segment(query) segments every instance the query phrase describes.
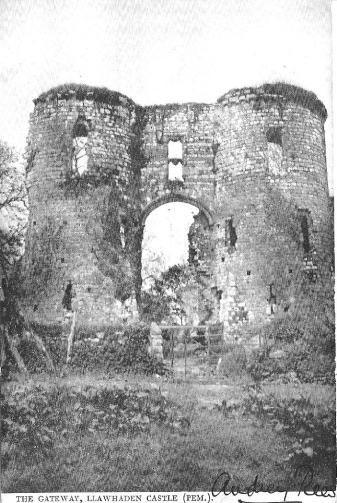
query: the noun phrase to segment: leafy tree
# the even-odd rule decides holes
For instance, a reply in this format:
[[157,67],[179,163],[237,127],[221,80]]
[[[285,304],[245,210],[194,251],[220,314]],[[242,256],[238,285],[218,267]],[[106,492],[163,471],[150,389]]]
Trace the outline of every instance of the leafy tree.
[[142,301],[142,312],[143,318],[152,321],[161,322],[165,319],[169,322],[183,324],[186,312],[184,304],[184,290],[190,286],[195,285],[195,273],[194,269],[186,264],[179,264],[171,267],[162,273],[160,277],[155,279],[153,284],[149,291],[143,292]]
[[24,232],[27,218],[26,197],[26,193],[24,175],[18,166],[18,156],[14,150],[5,143],[0,141],[0,271],[2,276],[8,280],[14,265],[21,255],[23,250],[23,246]]
[[20,370],[25,370],[25,366],[15,344],[16,337],[22,335],[24,326],[24,320],[19,308],[17,300],[17,294],[16,265],[22,254],[24,243],[24,233],[27,217],[25,181],[23,173],[20,169],[16,152],[4,142],[0,141],[0,281],[0,328],[1,362],[1,368],[6,360],[6,355],[10,352],[14,358]]

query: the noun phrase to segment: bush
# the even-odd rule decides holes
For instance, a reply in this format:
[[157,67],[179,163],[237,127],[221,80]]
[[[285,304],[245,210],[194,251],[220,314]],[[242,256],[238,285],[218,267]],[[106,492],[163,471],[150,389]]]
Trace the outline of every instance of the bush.
[[287,450],[285,460],[296,468],[302,464],[310,466],[313,462],[317,466],[333,467],[336,450],[335,433],[336,426],[335,407],[335,400],[322,400],[319,404],[304,396],[291,397],[267,393],[259,386],[248,386],[248,393],[244,398],[238,399],[223,400],[220,409],[226,416],[231,415],[242,418],[253,415],[273,428],[277,433],[286,434],[291,442]]
[[[51,357],[55,366],[60,366],[65,363],[66,355],[67,341],[62,338],[62,327],[59,325],[48,325],[34,324],[32,323],[29,328],[42,339]],[[30,340],[21,339],[19,343],[18,349],[29,371],[34,372],[46,371],[46,361],[40,350],[38,349],[34,340],[28,339]]]
[[[37,346],[33,339],[20,338],[18,342],[17,349],[28,371],[34,373],[45,372],[47,369],[46,360],[40,349]],[[67,341],[58,337],[51,337],[47,339],[43,337],[46,348],[50,355],[55,367],[60,367],[65,363],[66,355]],[[17,370],[16,363],[11,353],[8,351],[5,368],[7,372],[2,374],[4,378],[5,374],[9,376],[10,372],[14,372]]]
[[24,339],[20,341],[17,348],[25,363],[28,370],[35,373],[47,370],[46,361],[43,354],[37,347],[34,341]]
[[[104,330],[101,338],[97,338],[97,331],[80,329],[76,334],[71,363],[72,368],[80,370],[81,372],[97,370],[109,373],[122,372],[129,372],[164,375],[168,371],[162,362],[158,361],[148,353],[149,335],[149,327],[141,322],[130,325],[109,327]],[[60,327],[49,327],[35,326],[34,330],[43,340],[56,368],[62,368],[66,361],[67,339],[63,337]],[[18,349],[29,372],[43,372],[47,370],[45,358],[33,340],[21,339],[18,345]],[[14,371],[16,367],[14,362],[11,358],[8,363],[9,371]],[[89,338],[88,335],[95,335],[95,338]]]
[[148,354],[149,334],[149,327],[141,323],[128,325],[121,330],[120,328],[112,332],[107,333],[101,341],[94,342],[89,340],[80,341],[75,345],[72,360],[72,366],[81,370],[81,371],[99,369],[105,372],[131,372],[149,374],[156,373],[163,376],[167,371],[165,366],[154,358]]
[[[327,299],[317,298],[315,303],[308,295],[309,304],[306,309],[299,310],[288,315],[282,314],[277,317],[262,329],[261,335],[265,345],[264,349],[253,352],[249,360],[248,369],[254,379],[258,381],[266,379],[285,378],[287,374],[292,373],[303,382],[316,382],[334,384],[334,374],[335,344],[333,306],[331,302],[331,289],[327,288],[326,293]],[[287,355],[283,358],[274,359],[269,356],[271,351],[282,349]],[[323,295],[323,291],[319,290],[319,294]]]
[[32,393],[25,394],[24,390],[16,389],[11,390],[10,397],[3,397],[1,407],[1,423],[2,453],[4,457],[4,464],[6,465],[10,457],[18,457],[29,458],[34,455],[37,456],[43,456],[46,449],[51,449],[53,444],[53,433],[50,427],[50,423],[55,410],[55,403],[51,403],[50,398],[42,388],[37,387]]
[[272,342],[273,344],[278,342],[285,343],[291,343],[297,340],[304,340],[305,334],[303,328],[299,325],[298,321],[290,317],[283,317],[275,319],[269,324],[264,327],[263,332],[263,339],[267,344]]
[[327,354],[319,351],[313,346],[304,344],[298,341],[288,349],[287,365],[291,370],[295,372],[298,378],[303,382],[318,382],[328,384],[335,384],[335,379],[334,373],[335,371],[335,366],[334,353]]
[[335,403],[329,403],[323,404],[318,408],[313,406],[310,400],[304,397],[296,398],[290,398],[286,397],[280,398],[270,394],[265,394],[258,388],[249,390],[249,396],[244,400],[243,407],[246,412],[254,414],[269,421],[273,424],[276,431],[283,431],[296,439],[292,445],[288,454],[288,459],[294,462],[298,465],[299,462],[308,460],[308,458],[313,458],[327,464],[327,466],[333,466],[336,448],[335,437],[336,424],[335,409]]
[[255,381],[270,380],[276,379],[287,372],[286,365],[284,359],[273,359],[269,357],[270,348],[259,349],[260,348],[251,352],[247,365],[247,370]]
[[127,326],[124,332],[124,344],[119,347],[116,356],[117,370],[128,370],[141,373],[150,374],[156,373],[162,375],[166,373],[166,369],[164,365],[153,357],[149,355],[148,351],[149,337],[149,326],[142,323]]
[[87,371],[100,370],[109,371],[114,362],[115,346],[94,342],[90,340],[79,340],[74,345],[71,362],[71,366],[83,372]]
[[237,376],[241,375],[245,371],[247,359],[245,350],[243,346],[239,345],[228,345],[224,347],[225,352],[221,358],[221,362],[218,369],[220,374],[228,377],[233,376]]
[[[333,354],[326,354],[318,352],[316,348],[309,345],[302,341],[297,341],[291,344],[277,345],[261,350],[253,351],[248,361],[247,370],[255,381],[269,381],[281,379],[287,381],[290,375],[298,379],[302,382],[306,382],[310,383],[317,382],[325,384],[334,384],[335,380],[334,373],[335,363]],[[282,349],[286,356],[279,358],[270,358],[269,354],[276,349]]]

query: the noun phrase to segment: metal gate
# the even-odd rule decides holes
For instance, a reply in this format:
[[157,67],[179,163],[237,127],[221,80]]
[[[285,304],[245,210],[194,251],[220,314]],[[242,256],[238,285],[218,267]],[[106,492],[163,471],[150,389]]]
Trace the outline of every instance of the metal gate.
[[164,361],[177,373],[182,374],[186,380],[188,374],[196,375],[202,373],[209,375],[216,367],[224,349],[224,342],[223,323],[215,325],[202,325],[198,326],[188,325],[161,325],[160,328],[162,333],[163,339]]

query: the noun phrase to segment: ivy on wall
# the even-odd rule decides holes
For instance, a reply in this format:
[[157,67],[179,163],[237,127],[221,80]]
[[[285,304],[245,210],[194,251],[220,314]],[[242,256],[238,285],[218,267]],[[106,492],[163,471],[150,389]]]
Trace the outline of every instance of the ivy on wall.
[[108,169],[101,165],[89,164],[89,170],[81,175],[68,170],[60,185],[67,197],[75,199],[77,206],[85,206],[85,201],[87,197],[96,202],[94,215],[86,224],[86,229],[91,238],[93,244],[92,251],[97,261],[97,266],[102,273],[112,279],[115,289],[115,297],[123,302],[128,298],[135,294],[138,301],[141,285],[141,245],[143,229],[140,218],[141,212],[140,180],[142,168],[147,164],[148,160],[144,153],[143,140],[143,132],[148,119],[145,111],[140,107],[136,107],[134,115],[131,119],[131,140],[128,147],[130,162],[123,179],[120,175],[120,170],[112,167]]
[[130,199],[133,203],[127,210],[125,217],[126,246],[129,253],[131,267],[134,281],[135,295],[139,311],[141,311],[141,286],[142,282],[141,273],[141,257],[142,249],[143,227],[141,220],[141,201],[140,184],[142,170],[146,167],[148,160],[145,154],[144,143],[144,132],[148,119],[148,115],[146,111],[140,107],[136,107],[135,114],[135,119],[131,127],[132,133],[129,152],[131,163],[131,174],[128,190]]
[[65,244],[62,235],[63,230],[66,224],[65,222],[59,223],[55,218],[48,216],[44,225],[38,230],[36,235],[31,239],[30,252],[32,257],[31,264],[31,268],[29,272],[29,282],[27,282],[27,289],[26,294],[33,294],[37,297],[37,293],[41,296],[48,290],[53,274],[53,270],[57,265],[57,261],[59,250],[64,248]]
[[[306,256],[303,247],[300,216],[298,207],[287,199],[280,191],[267,186],[263,202],[264,216],[264,223],[257,239],[264,251],[264,263],[271,265],[261,267],[260,274],[266,286],[273,284],[277,298],[277,304],[287,311],[290,307],[294,308],[296,302],[304,297],[304,292],[311,288],[309,284],[311,280],[308,274],[305,274],[304,260]],[[324,266],[319,268],[319,274],[323,273]]]

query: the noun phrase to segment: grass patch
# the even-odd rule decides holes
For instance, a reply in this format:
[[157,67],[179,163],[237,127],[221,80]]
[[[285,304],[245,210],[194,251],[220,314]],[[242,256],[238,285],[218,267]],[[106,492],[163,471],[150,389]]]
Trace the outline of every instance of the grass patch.
[[[253,482],[257,474],[265,488],[284,490],[299,489],[294,479],[294,466],[287,461],[287,453],[294,440],[289,433],[275,430],[272,425],[251,414],[242,415],[227,412],[216,405],[224,401],[244,401],[249,394],[243,386],[192,385],[178,384],[164,379],[134,376],[109,380],[104,375],[89,374],[84,376],[72,375],[47,379],[40,375],[27,383],[6,383],[5,394],[11,398],[16,391],[29,401],[32,396],[45,425],[54,432],[52,441],[44,452],[32,450],[31,456],[11,456],[2,475],[4,492],[120,491],[210,491],[214,481],[221,472],[228,471],[233,477],[233,482],[243,490]],[[293,388],[289,385],[275,386],[270,385],[263,391],[284,398],[292,392],[294,396],[311,395],[317,407],[333,394],[333,387],[317,386],[313,391],[307,383],[303,389]],[[334,468],[321,462],[313,465],[314,483],[326,488],[334,488]],[[121,410],[113,417],[107,413],[110,405],[118,403]],[[45,415],[40,404],[44,401],[47,409],[53,401],[52,410]],[[135,422],[140,421],[142,427],[128,427]],[[117,431],[119,422],[127,427]],[[33,391],[38,384],[40,391]]]
[[83,435],[66,442],[60,440],[44,460],[11,467],[4,475],[4,491],[10,492],[81,491],[153,491],[210,490],[215,477],[225,469],[236,475],[244,487],[250,484],[257,473],[267,482],[272,485],[288,486],[289,470],[285,471],[280,458],[284,445],[283,439],[248,422],[243,425],[234,420],[225,419],[218,413],[210,417],[208,412],[204,411],[198,413],[187,436],[171,432],[166,429],[154,427],[148,432],[136,436],[126,435],[115,438],[107,433],[98,433],[93,436]]

